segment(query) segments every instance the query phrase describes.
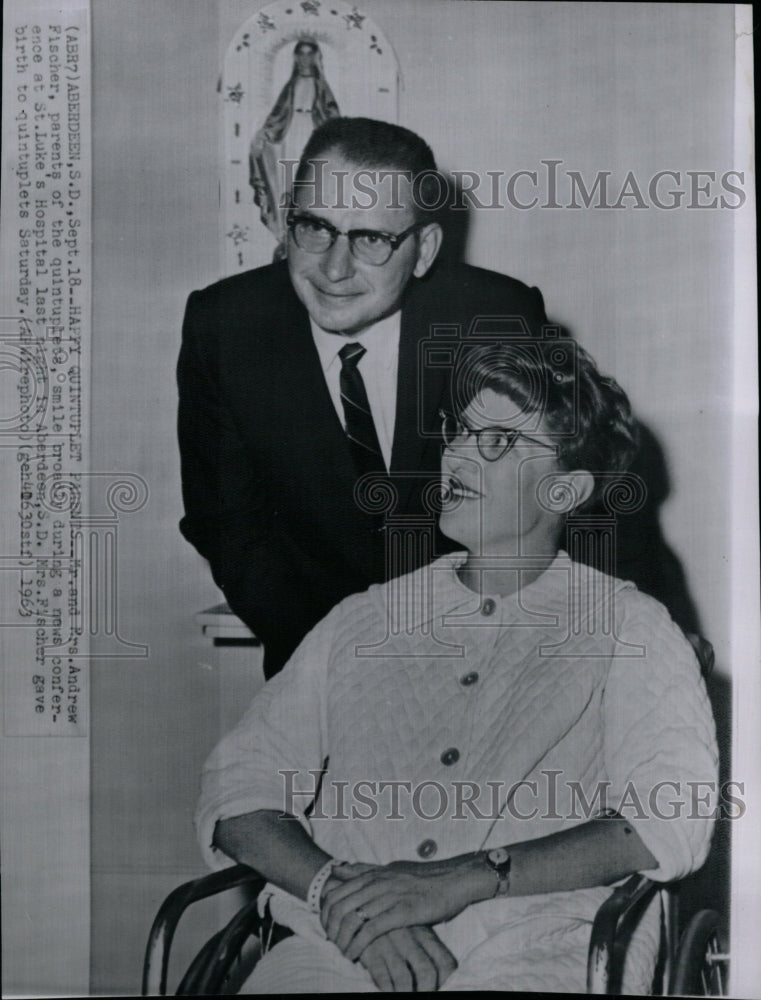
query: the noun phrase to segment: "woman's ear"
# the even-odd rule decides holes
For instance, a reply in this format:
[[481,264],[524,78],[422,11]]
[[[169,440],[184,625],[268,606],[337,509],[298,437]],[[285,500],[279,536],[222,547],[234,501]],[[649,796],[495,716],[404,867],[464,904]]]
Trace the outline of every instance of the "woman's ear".
[[541,505],[551,513],[567,515],[571,513],[589,499],[594,489],[595,482],[593,474],[586,470],[573,470],[556,472],[546,475],[537,486],[538,495]]
[[575,470],[566,474],[572,484],[577,498],[572,507],[569,513],[587,501],[594,491],[595,481],[593,474],[587,470]]

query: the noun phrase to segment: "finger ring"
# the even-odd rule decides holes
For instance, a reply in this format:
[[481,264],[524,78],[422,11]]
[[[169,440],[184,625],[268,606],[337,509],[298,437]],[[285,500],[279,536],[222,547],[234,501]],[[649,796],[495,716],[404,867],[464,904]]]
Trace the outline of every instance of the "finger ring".
[[355,915],[364,923],[370,919],[369,915],[360,907],[355,910]]

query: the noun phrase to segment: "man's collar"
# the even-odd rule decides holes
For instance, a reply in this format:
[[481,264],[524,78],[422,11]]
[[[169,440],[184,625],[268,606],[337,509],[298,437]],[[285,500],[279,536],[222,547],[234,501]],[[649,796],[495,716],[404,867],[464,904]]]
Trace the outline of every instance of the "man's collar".
[[377,353],[387,367],[391,364],[398,351],[401,323],[401,309],[368,327],[354,337],[348,338],[341,335],[323,330],[310,317],[309,321],[323,371],[327,371],[337,360],[338,351],[347,343],[352,342],[360,343],[371,353]]

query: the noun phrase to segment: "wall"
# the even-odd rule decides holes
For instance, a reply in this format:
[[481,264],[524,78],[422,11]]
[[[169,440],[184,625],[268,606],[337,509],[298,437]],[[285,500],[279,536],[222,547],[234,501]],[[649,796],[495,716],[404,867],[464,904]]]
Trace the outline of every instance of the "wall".
[[[170,888],[202,871],[191,823],[200,765],[220,730],[220,666],[192,620],[193,612],[219,600],[205,564],[179,536],[180,486],[174,430],[176,398],[173,374],[185,295],[219,276],[218,218],[219,99],[215,88],[226,44],[236,28],[262,4],[237,0],[152,0],[151,4],[93,0],[94,68],[94,169],[93,468],[137,472],[150,484],[150,503],[120,526],[120,627],[124,637],[150,646],[147,659],[92,664],[92,805],[93,915],[92,990],[99,993],[136,992],[145,937],[156,906]],[[543,170],[541,160],[555,159],[591,180],[598,170],[610,170],[619,188],[628,170],[646,182],[657,170],[742,170],[732,159],[733,8],[716,5],[501,4],[447,0],[368,0],[360,7],[381,25],[397,52],[404,79],[401,121],[427,137],[445,170]],[[617,374],[666,455],[671,489],[661,511],[664,534],[682,564],[704,628],[716,646],[720,674],[730,671],[729,592],[729,423],[733,347],[752,332],[732,329],[732,211],[509,209],[471,212],[466,250],[469,261],[509,273],[542,288],[549,313],[572,329],[606,369]]]
[[119,4],[95,0],[92,16],[94,47],[93,126],[97,141],[94,159],[94,283],[97,288],[93,320],[93,468],[136,471],[149,483],[150,497],[144,512],[120,523],[119,582],[120,631],[126,639],[147,644],[151,654],[144,660],[95,661],[92,668],[92,843],[93,891],[92,990],[106,993],[138,991],[142,953],[153,914],[166,892],[201,870],[191,825],[200,765],[219,728],[219,684],[212,651],[191,616],[220,599],[201,559],[181,538],[176,525],[182,513],[175,431],[174,371],[186,291],[216,278],[217,178],[215,168],[217,95],[216,8],[205,2]]

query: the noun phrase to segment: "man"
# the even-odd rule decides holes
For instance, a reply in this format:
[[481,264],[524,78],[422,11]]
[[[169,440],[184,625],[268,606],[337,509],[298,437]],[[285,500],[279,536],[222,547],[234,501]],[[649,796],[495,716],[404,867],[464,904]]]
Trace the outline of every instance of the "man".
[[452,354],[452,342],[485,327],[520,336],[538,333],[545,318],[541,294],[508,277],[466,265],[437,263],[443,232],[429,206],[437,200],[436,164],[427,143],[406,128],[367,119],[335,118],[316,129],[304,151],[295,179],[286,261],[225,279],[188,298],[178,370],[180,443],[185,511],[180,530],[209,561],[213,575],[233,610],[265,644],[265,675],[277,672],[306,633],[343,597],[384,579],[406,573],[451,547],[435,533],[427,483],[438,478],[441,444],[436,430],[439,408],[450,406],[452,356],[439,361],[424,349],[438,327],[449,331],[440,355]]

